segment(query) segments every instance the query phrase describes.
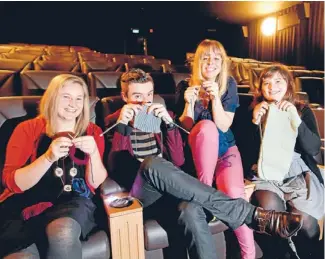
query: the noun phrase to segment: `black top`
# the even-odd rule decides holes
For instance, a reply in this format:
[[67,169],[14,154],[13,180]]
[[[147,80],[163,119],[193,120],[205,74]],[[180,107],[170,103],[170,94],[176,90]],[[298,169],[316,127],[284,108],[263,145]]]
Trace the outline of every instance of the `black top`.
[[295,148],[296,153],[300,153],[302,158],[310,169],[315,173],[320,182],[324,184],[324,181],[320,171],[314,158],[314,157],[320,153],[321,143],[320,135],[319,134],[316,119],[313,112],[308,106],[304,106],[301,111],[301,116],[302,122],[298,128],[298,134],[296,143]]

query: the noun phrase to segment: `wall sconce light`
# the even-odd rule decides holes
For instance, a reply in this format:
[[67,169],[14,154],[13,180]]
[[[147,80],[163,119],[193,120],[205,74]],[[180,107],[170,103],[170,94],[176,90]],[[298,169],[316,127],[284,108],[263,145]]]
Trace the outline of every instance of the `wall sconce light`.
[[270,18],[266,18],[262,23],[261,27],[262,33],[266,36],[270,36],[274,34],[276,30],[276,18],[272,17],[268,17]]

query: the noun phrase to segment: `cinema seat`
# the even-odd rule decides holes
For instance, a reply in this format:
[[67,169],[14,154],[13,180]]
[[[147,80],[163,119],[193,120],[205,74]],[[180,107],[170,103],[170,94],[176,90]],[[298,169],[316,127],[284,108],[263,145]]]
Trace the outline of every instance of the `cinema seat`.
[[181,65],[169,64],[164,64],[162,65],[163,67],[163,72],[166,73],[191,73],[191,69],[190,66]]
[[78,57],[76,56],[69,56],[53,55],[42,55],[41,57],[37,59],[37,61],[40,60],[56,62],[78,62]]
[[[22,95],[27,95],[25,96],[34,95],[42,95],[47,88],[51,80],[56,76],[60,74],[73,74],[79,76],[84,79],[87,84],[87,79],[86,75],[79,73],[75,73],[63,71],[24,71],[20,74],[22,85]],[[91,92],[90,90],[89,88],[89,92]]]
[[35,60],[39,55],[28,54],[12,53],[2,53],[4,54],[0,55],[0,59],[1,58],[16,59],[23,60],[31,62]]
[[81,63],[81,69],[82,73],[88,74],[90,72],[109,71],[112,72],[117,72],[123,69],[124,65],[125,64],[120,64],[115,62],[107,61],[86,61]]
[[76,72],[80,72],[80,66],[79,62],[59,61],[34,61],[34,70],[37,71],[59,71]]
[[175,84],[176,87],[179,83],[180,82],[183,80],[189,79],[190,78],[190,74],[188,73],[172,73],[172,74]]
[[115,62],[114,56],[115,58],[116,56],[116,61],[118,61],[122,60],[123,63],[127,62],[125,61],[131,58],[129,55],[124,54],[120,54],[108,53],[110,54],[105,54],[106,58],[107,57],[109,61],[111,61]]
[[122,73],[123,72],[90,72],[88,75],[90,88],[91,90],[91,95],[94,96],[98,96],[99,98],[103,98],[109,96],[119,95],[120,94],[120,90],[119,79]]
[[0,58],[0,70],[10,70],[14,71],[19,72],[25,69],[27,70],[32,68],[31,63],[28,61],[16,59],[6,59]]
[[7,70],[0,70],[0,97],[5,96],[10,96],[15,95],[16,91],[15,90],[15,84],[16,72]]
[[145,64],[143,59],[133,58],[135,59],[128,59],[128,60],[125,64],[126,71],[128,71],[133,68],[139,68],[145,71],[146,72],[151,72],[152,70],[152,68],[150,64]]
[[249,70],[249,74],[250,84],[251,92],[255,93],[256,88],[258,88],[259,81],[259,77],[261,73],[263,70],[263,68],[252,68]]
[[310,103],[314,103],[319,104],[324,107],[324,78],[312,77],[297,77],[295,78],[296,88],[300,90],[307,93],[309,97]]

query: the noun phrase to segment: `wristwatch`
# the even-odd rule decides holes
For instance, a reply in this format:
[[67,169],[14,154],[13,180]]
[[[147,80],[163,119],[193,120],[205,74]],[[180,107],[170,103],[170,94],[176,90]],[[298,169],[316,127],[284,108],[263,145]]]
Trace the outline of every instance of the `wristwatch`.
[[170,124],[165,124],[168,131],[171,130],[175,129],[176,125],[175,127],[174,123],[168,123]]

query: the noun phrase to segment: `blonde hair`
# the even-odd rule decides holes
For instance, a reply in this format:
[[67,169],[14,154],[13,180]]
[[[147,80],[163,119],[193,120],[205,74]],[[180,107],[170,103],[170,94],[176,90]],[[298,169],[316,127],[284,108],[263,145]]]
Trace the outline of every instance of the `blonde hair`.
[[203,56],[212,52],[216,53],[221,55],[222,61],[220,73],[217,75],[216,80],[219,86],[219,94],[221,95],[225,93],[227,87],[228,77],[228,69],[227,60],[228,58],[225,50],[223,46],[220,42],[214,40],[204,39],[198,46],[195,53],[194,58],[192,70],[192,74],[190,82],[190,86],[201,85],[203,80],[201,68],[202,60]]
[[83,109],[80,115],[77,117],[75,127],[75,135],[78,136],[82,135],[86,130],[88,126],[90,120],[89,109],[89,95],[87,86],[83,79],[77,76],[69,74],[62,74],[57,76],[52,79],[40,102],[39,111],[40,109],[40,116],[46,120],[46,133],[50,136],[56,135],[55,129],[55,125],[58,112],[59,98],[59,93],[62,88],[68,83],[76,83],[82,86],[84,94]]

